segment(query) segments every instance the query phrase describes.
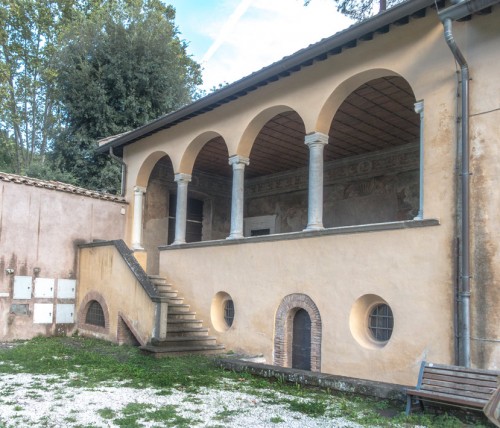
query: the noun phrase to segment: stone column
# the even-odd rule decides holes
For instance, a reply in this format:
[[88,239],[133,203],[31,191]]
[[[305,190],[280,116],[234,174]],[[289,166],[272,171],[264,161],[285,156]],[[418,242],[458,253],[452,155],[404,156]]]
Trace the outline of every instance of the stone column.
[[419,171],[419,207],[418,212],[414,220],[422,220],[424,215],[423,211],[424,193],[424,129],[424,101],[422,100],[414,104],[415,111],[420,117],[420,148]]
[[243,238],[243,223],[244,201],[244,172],[245,166],[249,164],[249,158],[237,155],[229,157],[229,163],[233,169],[232,194],[231,217],[231,229],[229,239],[236,239]]
[[328,135],[317,132],[305,136],[305,143],[309,148],[309,171],[308,194],[308,222],[306,231],[323,229],[323,155],[324,147],[328,142]]
[[183,173],[176,173],[175,176],[175,180],[177,183],[177,197],[176,210],[175,233],[175,239],[172,245],[182,244],[186,243],[186,233],[187,211],[188,188],[188,184],[191,180],[191,175]]
[[146,188],[138,186],[134,186],[134,209],[133,216],[132,239],[132,249],[137,250],[143,250],[142,244],[143,218],[143,211],[144,195],[146,192]]

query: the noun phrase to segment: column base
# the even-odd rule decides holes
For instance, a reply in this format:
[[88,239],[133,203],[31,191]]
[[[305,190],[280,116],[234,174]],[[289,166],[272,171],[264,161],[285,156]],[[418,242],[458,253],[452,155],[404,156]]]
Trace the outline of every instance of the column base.
[[309,225],[302,231],[312,231],[323,230],[325,229],[323,225],[321,224],[312,224],[314,225]]
[[226,238],[226,240],[241,239],[242,239],[244,238],[243,234],[232,234]]
[[175,241],[170,245],[179,245],[186,244],[186,241]]

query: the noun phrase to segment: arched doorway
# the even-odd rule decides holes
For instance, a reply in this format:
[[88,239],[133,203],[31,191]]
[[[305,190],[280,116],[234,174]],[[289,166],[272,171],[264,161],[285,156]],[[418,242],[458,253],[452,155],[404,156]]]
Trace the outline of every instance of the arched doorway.
[[311,370],[311,318],[305,309],[299,309],[295,314],[293,320],[292,352],[292,368],[304,370]]
[[277,309],[275,321],[274,352],[274,364],[283,367],[290,367],[313,371],[321,371],[321,357],[322,323],[320,314],[318,308],[309,296],[299,293],[285,296]]

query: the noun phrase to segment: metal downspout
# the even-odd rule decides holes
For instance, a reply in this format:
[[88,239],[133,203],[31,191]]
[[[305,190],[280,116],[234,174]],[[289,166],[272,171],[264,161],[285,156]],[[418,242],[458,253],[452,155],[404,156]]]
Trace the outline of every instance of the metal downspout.
[[461,320],[459,330],[459,336],[461,339],[461,354],[460,363],[466,367],[470,367],[471,363],[470,354],[470,251],[469,198],[470,177],[469,162],[469,70],[467,62],[456,44],[452,32],[452,19],[448,17],[443,19],[444,31],[444,37],[460,68],[461,76],[461,147],[462,151],[461,168],[461,194],[462,198],[461,217],[462,222],[461,229],[461,246],[460,250],[461,260],[461,273],[460,277],[461,287],[459,294],[459,298],[461,303]]
[[117,156],[113,153],[113,147],[110,147],[109,152],[110,157],[115,160],[121,164],[121,196],[123,197],[125,196],[126,188],[126,168],[127,166],[123,159]]

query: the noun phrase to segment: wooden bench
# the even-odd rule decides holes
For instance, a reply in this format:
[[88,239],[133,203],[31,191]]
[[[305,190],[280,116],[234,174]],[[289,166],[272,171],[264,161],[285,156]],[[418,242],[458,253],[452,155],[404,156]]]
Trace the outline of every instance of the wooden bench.
[[422,410],[424,409],[423,402],[427,401],[459,407],[478,410],[482,410],[498,386],[500,372],[487,370],[435,364],[423,361],[421,365],[418,382],[416,389],[407,389],[407,399],[406,414],[411,413],[412,399],[416,397]]

